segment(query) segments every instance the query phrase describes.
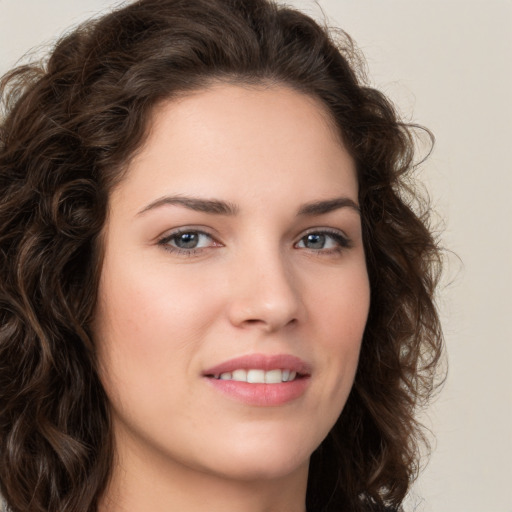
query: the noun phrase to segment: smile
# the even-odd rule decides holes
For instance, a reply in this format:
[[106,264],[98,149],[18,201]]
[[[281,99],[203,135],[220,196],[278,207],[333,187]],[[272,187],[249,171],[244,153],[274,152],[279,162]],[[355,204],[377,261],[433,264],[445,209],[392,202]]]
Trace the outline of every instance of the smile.
[[311,382],[312,366],[298,357],[288,354],[248,354],[243,356],[228,360],[214,366],[202,372],[203,377],[209,385],[218,392],[232,400],[252,406],[265,407],[281,406],[299,399],[307,392]]
[[301,376],[299,376],[296,371],[288,369],[275,369],[267,371],[260,369],[236,369],[236,370],[213,375],[210,377],[221,380],[227,380],[257,384],[278,384],[284,382],[290,382]]

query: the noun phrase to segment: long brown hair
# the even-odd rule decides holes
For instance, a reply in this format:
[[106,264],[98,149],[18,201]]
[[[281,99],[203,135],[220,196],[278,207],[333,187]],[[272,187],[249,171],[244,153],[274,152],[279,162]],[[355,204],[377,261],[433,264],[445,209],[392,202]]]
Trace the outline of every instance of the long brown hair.
[[418,406],[426,403],[434,390],[435,372],[442,348],[441,330],[433,298],[440,267],[440,256],[425,203],[419,202],[408,181],[415,164],[413,130],[401,122],[389,100],[366,84],[354,45],[348,36],[339,31],[333,36],[303,13],[262,0],[140,0],[101,18],[85,23],[58,42],[45,64],[27,64],[6,74],[1,85],[4,113],[0,126],[0,490],[13,512],[94,512],[111,473],[112,445],[108,403],[96,371],[95,348],[91,327],[101,262],[101,230],[104,224],[110,190],[121,179],[127,163],[143,143],[151,113],[160,102],[217,81],[283,84],[322,100],[357,164],[365,248],[371,287],[371,306],[354,387],[338,422],[311,458],[307,497],[308,511],[350,510],[354,512],[400,506],[418,469],[421,430],[413,416]]

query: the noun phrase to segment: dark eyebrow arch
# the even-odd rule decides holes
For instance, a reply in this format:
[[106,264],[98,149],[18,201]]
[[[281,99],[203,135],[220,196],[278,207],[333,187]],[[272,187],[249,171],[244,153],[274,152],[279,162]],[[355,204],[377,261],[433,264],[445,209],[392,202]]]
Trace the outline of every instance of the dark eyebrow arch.
[[238,211],[237,206],[224,201],[207,199],[202,199],[185,196],[165,196],[154,201],[139,211],[137,215],[143,214],[146,212],[165,205],[175,205],[182,206],[189,209],[210,214],[225,215],[235,215]]
[[306,216],[312,216],[325,214],[338,209],[348,207],[360,214],[360,208],[352,199],[345,197],[340,197],[327,200],[311,202],[304,205],[300,208],[298,214]]

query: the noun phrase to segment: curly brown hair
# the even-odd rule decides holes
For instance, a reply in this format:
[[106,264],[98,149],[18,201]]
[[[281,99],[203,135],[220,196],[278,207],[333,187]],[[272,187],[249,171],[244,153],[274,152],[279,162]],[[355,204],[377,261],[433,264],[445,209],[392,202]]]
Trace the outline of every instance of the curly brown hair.
[[413,191],[409,178],[414,167],[414,128],[402,123],[387,98],[367,84],[355,46],[344,32],[331,32],[300,12],[263,0],[140,0],[103,17],[83,24],[58,42],[46,63],[21,66],[4,76],[1,86],[4,110],[0,127],[0,490],[12,511],[58,512],[95,511],[110,474],[113,454],[108,402],[97,374],[92,324],[101,265],[101,237],[111,189],[122,177],[126,165],[143,143],[152,110],[162,101],[209,85],[213,80],[246,84],[268,82],[282,84],[320,99],[329,111],[357,165],[364,240],[371,290],[371,305],[353,390],[337,423],[311,459],[307,495],[307,511],[398,509],[418,471],[419,447],[425,440],[414,414],[431,397],[442,346],[441,329],[433,298],[440,271],[440,253],[430,222],[429,210]]

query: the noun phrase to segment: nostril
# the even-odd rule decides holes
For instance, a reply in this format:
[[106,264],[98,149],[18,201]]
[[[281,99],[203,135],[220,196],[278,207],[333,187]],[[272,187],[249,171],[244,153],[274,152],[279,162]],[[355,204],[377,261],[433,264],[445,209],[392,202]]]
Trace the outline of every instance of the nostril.
[[[245,325],[265,325],[269,323],[262,319],[247,319],[242,323]],[[297,319],[296,318],[292,318],[285,324],[283,325],[293,325],[297,323]]]

